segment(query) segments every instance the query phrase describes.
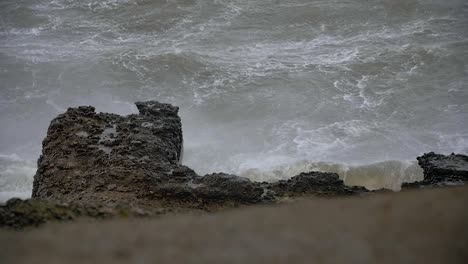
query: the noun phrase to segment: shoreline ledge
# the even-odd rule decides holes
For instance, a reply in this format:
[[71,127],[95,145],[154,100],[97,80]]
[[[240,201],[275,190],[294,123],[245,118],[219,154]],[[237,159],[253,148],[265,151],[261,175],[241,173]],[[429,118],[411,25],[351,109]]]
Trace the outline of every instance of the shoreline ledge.
[[[336,173],[312,172],[302,173],[289,179],[270,183],[264,182],[253,182],[246,178],[223,173],[216,173],[200,176],[188,167],[180,164],[183,150],[182,124],[178,112],[178,107],[153,101],[135,103],[140,113],[123,116],[107,113],[96,113],[93,106],[84,106],[71,108],[51,121],[46,137],[43,141],[43,147],[33,185],[32,198],[27,200],[11,199],[4,205],[0,206],[0,227],[19,229],[28,226],[37,226],[49,221],[67,221],[82,217],[97,218],[152,216],[184,212],[208,212],[245,205],[277,203],[291,198],[305,196],[333,197],[338,196],[361,195],[371,192],[362,187],[346,186]],[[468,181],[468,157],[461,154],[443,155],[430,152],[417,159],[424,171],[424,181],[403,184],[403,189],[458,185]]]

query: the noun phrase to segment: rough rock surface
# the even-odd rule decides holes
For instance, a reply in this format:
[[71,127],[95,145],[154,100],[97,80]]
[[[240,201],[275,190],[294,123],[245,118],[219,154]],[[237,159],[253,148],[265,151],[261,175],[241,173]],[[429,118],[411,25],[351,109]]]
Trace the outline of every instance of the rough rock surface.
[[153,101],[135,103],[140,113],[126,116],[104,113],[96,113],[94,107],[88,106],[70,108],[51,122],[46,137],[43,142],[43,152],[38,161],[38,169],[34,178],[32,200],[21,201],[15,199],[0,207],[0,226],[20,227],[27,225],[36,225],[49,220],[64,220],[82,216],[97,217],[103,212],[108,216],[133,215],[155,215],[165,211],[191,211],[196,210],[211,211],[226,207],[276,201],[283,197],[310,195],[346,195],[362,193],[366,189],[345,186],[337,174],[312,172],[301,174],[289,180],[272,183],[253,182],[246,178],[220,173],[199,176],[191,169],[180,164],[183,146],[182,127],[177,107]]
[[208,205],[249,204],[273,200],[275,196],[311,194],[351,194],[362,190],[345,187],[336,174],[324,173],[302,174],[290,180],[272,184],[252,182],[246,178],[220,173],[211,174],[201,177],[189,168],[179,164],[182,154],[182,126],[177,107],[153,101],[135,103],[140,113],[123,117],[115,114],[96,113],[92,106],[72,108],[52,121],[43,144],[43,152],[38,162],[38,170],[34,179],[33,198],[37,198],[87,204],[103,203],[110,206],[120,202],[125,202],[133,206],[144,207],[204,207]]
[[468,156],[459,154],[444,155],[431,152],[417,158],[419,164],[424,172],[424,177],[423,181],[403,184],[403,187],[433,186],[446,185],[460,185],[467,181],[468,181]]
[[312,194],[325,196],[329,196],[339,194],[354,194],[364,192],[367,190],[363,187],[352,187],[344,185],[342,181],[337,174],[333,173],[313,172],[308,172],[306,173],[302,173],[287,180],[283,180],[276,182],[270,184],[270,188],[279,196],[292,196]]
[[178,166],[182,151],[182,136],[181,121],[177,114],[179,108],[166,104],[161,104],[157,102],[136,103],[140,114],[123,117],[113,114],[102,113],[96,114],[93,107],[84,107],[72,108],[52,121],[49,127],[47,135],[43,142],[43,152],[38,161],[38,170],[34,178],[32,197],[69,202],[81,202],[87,203],[100,200],[107,203],[123,199],[131,203],[138,200],[139,196],[144,196],[152,191],[152,186],[156,186],[164,178],[169,177],[174,167]]
[[[88,106],[70,108],[51,122],[47,135],[43,142],[43,152],[38,161],[38,169],[34,179],[32,199],[24,201],[15,199],[0,207],[0,226],[19,227],[29,225],[36,225],[49,220],[65,220],[83,216],[88,217],[140,215],[155,215],[169,211],[211,211],[221,208],[241,205],[279,201],[283,198],[310,195],[328,196],[360,194],[366,192],[366,188],[345,186],[342,180],[334,173],[312,172],[302,173],[290,179],[271,183],[263,182],[253,182],[246,178],[220,173],[199,176],[191,169],[180,164],[183,150],[182,126],[177,107],[153,101],[135,103],[140,113],[126,116],[104,113],[96,113],[94,107]],[[424,182],[408,184],[407,187],[451,181],[467,181],[468,160],[466,156],[456,155],[446,156],[430,153],[418,158],[425,173]]]
[[57,202],[48,200],[34,199],[20,200],[22,199],[12,198],[4,205],[0,206],[0,228],[5,228],[20,229],[29,226],[38,226],[47,222],[56,221],[64,222],[74,220],[80,218],[105,219],[112,218],[142,217],[164,215],[175,213],[197,213],[199,210],[184,208],[154,208],[143,210],[141,208],[130,206],[125,203],[113,205],[113,207],[109,207],[105,204],[84,204]]
[[48,221],[68,221],[77,218],[77,217],[88,216],[95,218],[104,218],[110,216],[110,212],[92,206],[84,207],[62,203],[56,203],[34,199],[24,200],[14,198],[9,200],[5,205],[0,207],[0,227],[21,228],[25,226],[37,226]]
[[447,182],[447,181],[458,182],[468,181],[468,156],[459,154],[443,155],[431,152],[417,158],[419,165],[423,168],[424,172],[424,180],[432,183]]
[[365,199],[354,197],[347,199],[303,199],[299,202],[277,206],[252,206],[215,214],[184,214],[151,219],[94,221],[77,221],[67,224],[51,224],[42,228],[15,232],[0,230],[0,258],[3,263],[26,264],[43,263],[52,264],[97,263],[101,264],[138,263],[195,263],[199,264],[240,263],[286,263],[323,264],[327,263],[376,264],[412,263],[437,264],[466,264],[468,256],[468,213],[466,206],[468,199],[468,186],[452,188],[440,188],[436,190],[414,190],[397,193],[379,193]]
[[[328,196],[360,194],[366,192],[366,188],[345,186],[342,180],[334,173],[312,172],[302,173],[290,179],[271,183],[263,182],[253,182],[246,178],[220,173],[199,176],[191,169],[180,164],[183,150],[182,126],[177,107],[153,101],[135,103],[140,113],[126,116],[104,113],[96,113],[94,107],[88,106],[70,108],[51,122],[47,135],[43,142],[43,152],[38,161],[38,169],[34,179],[32,199],[24,201],[15,199],[0,207],[0,226],[19,227],[38,224],[51,220],[66,220],[81,217],[150,216],[172,211],[212,211],[221,208],[241,205],[280,201],[284,198],[308,195]],[[423,182],[407,184],[407,187],[424,185],[450,181],[467,181],[468,158],[463,155],[454,155],[446,156],[430,153],[418,158],[426,176]]]

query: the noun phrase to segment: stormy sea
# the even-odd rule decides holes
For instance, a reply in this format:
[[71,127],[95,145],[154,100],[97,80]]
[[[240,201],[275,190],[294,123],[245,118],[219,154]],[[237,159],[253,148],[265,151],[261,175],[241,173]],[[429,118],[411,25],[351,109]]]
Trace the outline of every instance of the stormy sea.
[[401,183],[422,179],[422,172],[415,160],[416,156],[428,151],[468,154],[468,2],[464,0],[273,0],[0,0],[0,202],[12,197],[29,198],[43,138],[52,119],[72,106],[95,105],[98,111],[128,114],[136,112],[135,101],[154,100],[180,106],[184,137],[184,163],[200,174],[223,171],[261,181],[285,179],[301,172],[313,170],[338,172],[347,184],[364,186],[370,189],[384,188],[399,190]]

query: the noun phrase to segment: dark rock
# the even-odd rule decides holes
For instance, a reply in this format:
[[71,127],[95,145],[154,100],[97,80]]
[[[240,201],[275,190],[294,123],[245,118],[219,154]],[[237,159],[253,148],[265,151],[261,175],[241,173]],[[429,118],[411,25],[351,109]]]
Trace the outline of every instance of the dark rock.
[[52,121],[43,144],[43,152],[38,162],[38,170],[34,179],[33,198],[65,202],[72,202],[85,205],[99,203],[111,206],[117,202],[145,208],[164,207],[190,207],[197,208],[209,205],[238,204],[249,204],[273,200],[279,196],[294,196],[306,194],[330,195],[335,194],[350,194],[362,191],[355,188],[346,187],[336,174],[318,173],[301,174],[287,181],[269,184],[253,182],[246,178],[220,173],[212,174],[201,177],[188,167],[179,164],[182,153],[182,129],[177,107],[153,101],[136,103],[139,114],[122,117],[114,114],[96,113],[93,107],[84,107],[72,108]]
[[[210,210],[247,204],[277,201],[284,197],[295,197],[307,195],[323,196],[352,195],[367,192],[366,188],[346,186],[337,174],[317,172],[302,173],[290,179],[271,183],[253,182],[246,178],[222,173],[215,173],[201,177],[191,169],[180,164],[183,144],[181,120],[178,115],[178,108],[167,104],[152,101],[135,103],[140,113],[126,116],[104,113],[96,113],[94,108],[90,106],[69,109],[51,122],[46,137],[43,142],[43,151],[38,161],[38,169],[34,179],[32,199],[28,200],[12,199],[0,208],[0,226],[18,228],[31,225],[35,226],[48,221],[64,221],[82,217],[102,218],[107,217],[152,216],[177,211]],[[450,184],[457,184],[468,180],[468,157],[464,155],[444,155],[429,153],[417,158],[424,171],[424,180],[417,183],[405,184],[404,187],[414,187]]]
[[66,203],[48,200],[36,199],[31,199],[23,200],[14,198],[9,200],[5,205],[0,205],[0,228],[4,228],[21,229],[30,226],[38,226],[47,222],[66,221],[70,221],[79,218],[103,219],[112,218],[143,217],[155,216],[163,214],[176,213],[197,212],[189,208],[142,208],[134,206],[130,206],[125,203],[116,203],[112,205],[99,203],[90,204],[74,203]]
[[459,154],[444,155],[438,154],[431,152],[417,158],[419,165],[423,168],[424,172],[424,181],[427,181],[433,183],[445,182],[449,181],[454,182],[459,182],[468,181],[468,156]]
[[418,163],[424,171],[424,177],[423,181],[403,184],[403,187],[409,188],[410,187],[432,186],[451,185],[460,185],[467,181],[468,181],[468,156],[459,154],[444,155],[440,154],[435,154],[434,152],[430,152],[423,155],[424,156],[417,157]]
[[150,191],[179,164],[182,151],[182,136],[181,121],[177,114],[179,108],[152,101],[136,104],[141,114],[122,117],[117,115],[104,113],[95,113],[93,107],[84,107],[72,108],[52,121],[46,137],[43,142],[43,151],[38,163],[38,169],[34,179],[32,198],[37,198],[62,201],[80,201],[84,203],[89,203],[104,197],[112,197],[119,200],[123,199],[130,203],[138,202],[138,197]]
[[336,173],[309,172],[307,173],[302,173],[289,179],[276,182],[270,184],[272,190],[279,196],[294,196],[310,194],[323,196],[338,195],[346,195],[362,193],[368,191],[362,187],[352,187],[346,186]]
[[363,193],[365,188],[346,187],[336,174],[313,172],[300,174],[288,180],[271,183],[252,182],[249,179],[222,173],[211,174],[201,177],[191,169],[180,164],[182,153],[182,128],[177,107],[153,101],[136,103],[139,113],[126,116],[104,113],[96,113],[94,107],[86,106],[70,108],[51,122],[46,137],[43,142],[43,150],[38,162],[38,169],[34,178],[32,199],[26,201],[12,200],[0,208],[0,226],[16,226],[35,225],[48,221],[73,219],[77,217],[145,215],[156,215],[167,211],[182,210],[212,210],[218,208],[275,201],[282,197],[292,197],[306,195],[345,195]]
[[4,206],[0,206],[0,227],[8,227],[16,229],[28,226],[37,226],[49,221],[69,221],[81,216],[104,217],[111,215],[99,212],[97,208],[90,206],[85,208],[83,207],[71,206],[67,204],[54,203],[37,199],[22,200],[20,199],[10,199]]
[[215,174],[210,174],[203,177],[195,178],[192,184],[194,187],[194,194],[204,199],[213,201],[213,202],[225,200],[229,200],[244,203],[257,203],[262,201],[262,195],[265,189],[261,187],[259,183],[255,183],[246,178],[222,173]]
[[168,204],[173,204],[177,201],[181,205],[187,207],[204,208],[207,206],[216,207],[235,206],[241,204],[249,204],[258,203],[264,201],[263,193],[265,192],[264,188],[260,186],[260,183],[252,182],[249,179],[221,173],[207,175],[202,177],[192,174],[193,171],[187,168],[182,171],[189,174],[182,174],[181,171],[173,172],[174,178],[161,182],[150,196],[154,199],[161,200]]

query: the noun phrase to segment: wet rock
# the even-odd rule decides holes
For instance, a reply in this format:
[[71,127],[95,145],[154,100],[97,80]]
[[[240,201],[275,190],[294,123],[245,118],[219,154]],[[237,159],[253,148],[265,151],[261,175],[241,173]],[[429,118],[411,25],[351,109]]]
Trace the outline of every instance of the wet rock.
[[348,195],[361,193],[367,191],[364,187],[352,187],[346,186],[336,173],[309,172],[307,173],[302,173],[287,180],[283,180],[273,183],[271,183],[269,188],[273,190],[277,196],[284,196],[315,195],[323,196],[340,195]]
[[104,113],[96,113],[94,107],[88,106],[70,108],[51,122],[46,137],[43,142],[43,150],[38,162],[38,169],[34,178],[32,199],[25,201],[13,200],[0,208],[0,226],[17,226],[35,225],[48,221],[67,220],[85,216],[89,217],[142,215],[149,216],[176,210],[205,210],[266,202],[273,202],[285,197],[293,197],[305,195],[346,195],[363,193],[365,188],[346,187],[336,174],[313,172],[301,174],[288,180],[271,183],[253,182],[246,178],[220,173],[199,176],[191,169],[180,164],[182,153],[182,126],[177,107],[153,101],[135,103],[140,113],[126,116]]
[[445,182],[449,181],[456,182],[468,181],[468,156],[459,154],[444,155],[438,154],[431,152],[417,158],[419,165],[423,168],[424,172],[424,180],[432,183]]
[[73,202],[69,203],[38,199],[37,198],[24,200],[14,198],[7,201],[6,205],[0,205],[0,228],[21,229],[28,227],[35,227],[48,222],[65,222],[74,220],[80,218],[105,219],[112,218],[145,217],[154,217],[162,214],[198,212],[192,208],[168,208],[148,207],[144,208],[119,202],[111,203],[113,204],[95,202],[86,204]]
[[95,112],[93,106],[72,108],[52,121],[43,144],[43,152],[38,163],[38,170],[34,179],[33,197],[52,201],[71,202],[85,205],[98,203],[110,206],[117,202],[145,208],[164,207],[189,207],[196,208],[213,205],[218,206],[225,204],[250,204],[274,200],[282,196],[297,196],[307,194],[327,195],[340,194],[352,194],[361,191],[354,188],[346,187],[336,174],[314,172],[297,176],[289,180],[270,184],[253,182],[246,178],[222,173],[211,174],[201,177],[188,167],[179,164],[182,153],[182,127],[177,107],[153,101],[135,103],[140,113],[127,116]]
[[[99,198],[108,197],[133,203],[138,202],[138,197],[154,188],[161,179],[168,173],[178,166],[182,152],[182,129],[177,107],[153,101],[136,103],[140,113],[122,117],[118,115],[103,113],[96,113],[93,107],[85,107],[71,108],[65,113],[60,115],[51,122],[47,135],[43,142],[43,151],[38,163],[38,169],[34,179],[32,198],[37,198],[70,202],[90,203]],[[148,127],[148,123],[154,124]]]
[[460,154],[454,154],[448,155],[436,154],[431,152],[417,158],[419,164],[424,172],[424,177],[423,181],[411,183],[405,183],[403,187],[434,186],[453,185],[461,185],[468,181],[468,156]]
[[202,177],[195,178],[192,184],[195,195],[214,202],[225,200],[229,200],[248,204],[261,202],[264,190],[259,183],[255,183],[246,178],[222,173],[218,173],[214,174],[210,174]]
[[104,218],[109,216],[112,214],[101,213],[97,208],[92,206],[84,207],[74,206],[64,203],[59,203],[35,199],[24,200],[18,199],[10,199],[6,204],[0,207],[0,227],[7,227],[17,229],[27,226],[37,226],[49,221],[69,221],[78,217],[89,216],[95,218]]
[[165,205],[173,206],[177,205],[186,207],[199,208],[234,206],[245,204],[251,204],[265,201],[263,196],[264,190],[260,183],[252,182],[248,179],[229,174],[219,173],[207,175],[202,177],[192,173],[190,169],[183,169],[183,172],[179,171],[173,173],[173,178],[161,182],[148,196],[153,199],[163,201]]

